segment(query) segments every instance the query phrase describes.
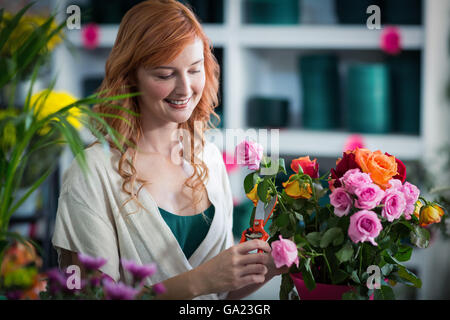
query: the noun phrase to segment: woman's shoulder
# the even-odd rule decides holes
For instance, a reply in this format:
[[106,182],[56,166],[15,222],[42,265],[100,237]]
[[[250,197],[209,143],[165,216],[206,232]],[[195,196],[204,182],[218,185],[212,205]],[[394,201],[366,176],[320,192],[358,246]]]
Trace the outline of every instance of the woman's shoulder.
[[107,173],[113,151],[99,143],[96,143],[85,148],[83,152],[84,154],[84,161],[81,153],[77,154],[63,175],[63,179],[62,192],[66,189],[78,189],[86,191],[94,186],[98,187],[98,183],[100,183],[101,177]]

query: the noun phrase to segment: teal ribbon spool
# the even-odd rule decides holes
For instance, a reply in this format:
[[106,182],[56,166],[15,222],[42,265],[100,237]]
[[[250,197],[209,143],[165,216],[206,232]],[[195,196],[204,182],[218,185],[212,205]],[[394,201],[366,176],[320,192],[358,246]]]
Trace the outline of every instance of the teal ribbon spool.
[[287,126],[288,122],[288,116],[289,102],[286,98],[266,97],[253,97],[248,100],[247,109],[247,124],[249,127],[264,128],[282,128]]
[[357,64],[350,67],[348,74],[347,92],[348,106],[347,116],[349,129],[354,132],[369,133],[388,133],[391,129],[390,85],[388,67],[384,64]]
[[384,6],[381,12],[384,16],[386,24],[420,25],[422,22],[422,0],[389,0],[384,2]]
[[339,116],[340,112],[340,103],[338,83],[337,57],[333,55],[313,55],[300,57],[299,66],[301,78],[302,100],[302,121],[303,127],[310,129],[318,129],[323,130],[335,128],[340,126]]
[[420,52],[404,52],[397,56],[389,57],[387,61],[389,66],[391,79],[392,99],[391,101],[393,110],[392,114],[393,118],[393,129],[398,132],[406,134],[411,134],[418,135],[420,131],[420,108],[421,96],[420,73],[420,67],[421,63],[420,56]]
[[255,24],[299,24],[299,0],[244,0],[244,6],[245,22]]
[[382,1],[378,0],[335,0],[335,8],[339,23],[344,24],[356,24],[365,25],[370,15],[366,13],[367,9],[370,5],[376,5],[380,6],[381,12],[382,17],[383,15],[383,8],[381,7]]

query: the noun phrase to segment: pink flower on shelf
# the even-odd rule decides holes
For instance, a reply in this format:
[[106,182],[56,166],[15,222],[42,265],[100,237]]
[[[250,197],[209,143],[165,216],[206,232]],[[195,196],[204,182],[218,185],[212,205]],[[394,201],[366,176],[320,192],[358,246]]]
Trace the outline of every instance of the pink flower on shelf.
[[365,148],[364,140],[362,136],[358,134],[351,134],[347,139],[346,143],[345,143],[343,152],[348,151],[352,151],[357,148]]
[[400,30],[396,27],[391,26],[389,27],[384,28],[381,34],[381,41],[380,45],[382,50],[388,54],[395,55],[401,52],[401,37]]
[[354,194],[356,189],[360,188],[360,187],[373,184],[373,182],[369,174],[361,172],[360,169],[350,169],[352,170],[348,170],[340,180],[344,187],[349,193]]
[[279,237],[280,240],[274,241],[271,243],[272,249],[271,254],[274,260],[275,265],[278,269],[284,265],[288,267],[295,263],[298,268],[299,262],[298,253],[296,244],[292,241],[288,239],[283,239],[281,235]]
[[263,156],[263,147],[259,144],[255,142],[245,140],[237,145],[235,149],[236,164],[247,166],[251,170],[259,170],[261,160]]
[[231,173],[237,170],[238,168],[238,166],[235,160],[235,157],[232,155],[226,152],[223,152],[222,154],[223,158],[227,173]]
[[382,211],[382,216],[388,220],[389,222],[393,222],[394,220],[399,219],[405,210],[406,206],[406,201],[403,193],[397,189],[391,188],[386,191],[386,193],[383,202],[384,205]]
[[340,187],[335,189],[334,190],[330,195],[330,202],[331,204],[334,208],[334,212],[336,216],[341,217],[348,214],[352,206],[353,201],[350,195],[346,192],[344,188]]
[[369,210],[373,209],[380,204],[384,196],[384,192],[378,185],[374,184],[367,184],[369,185],[364,185],[360,187],[355,190],[355,195],[357,196],[357,200],[355,202],[355,207],[362,209]]
[[348,234],[351,240],[355,243],[363,242],[368,241],[372,243],[372,245],[377,246],[375,239],[379,234],[383,228],[380,221],[375,212],[367,210],[362,210],[357,212],[350,217],[350,223],[348,231]]
[[92,50],[97,48],[99,44],[100,34],[100,29],[98,25],[94,23],[89,23],[91,24],[88,24],[82,28],[82,43],[84,47],[84,48]]

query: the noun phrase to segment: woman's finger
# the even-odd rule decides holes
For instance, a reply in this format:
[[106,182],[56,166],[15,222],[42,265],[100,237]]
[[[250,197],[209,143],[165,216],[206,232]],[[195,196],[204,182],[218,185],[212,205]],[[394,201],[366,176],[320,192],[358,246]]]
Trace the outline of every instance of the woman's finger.
[[240,275],[241,277],[252,274],[259,275],[264,275],[268,272],[268,268],[265,265],[261,264],[249,264],[247,265],[241,269]]
[[272,250],[271,249],[270,245],[266,242],[258,239],[254,239],[254,240],[247,241],[239,244],[238,246],[237,244],[238,250],[238,252],[242,254],[258,249],[260,249],[268,253]]
[[242,255],[239,260],[239,264],[241,265],[254,264],[259,264],[268,265],[270,262],[270,255],[265,253],[250,253],[248,254]]

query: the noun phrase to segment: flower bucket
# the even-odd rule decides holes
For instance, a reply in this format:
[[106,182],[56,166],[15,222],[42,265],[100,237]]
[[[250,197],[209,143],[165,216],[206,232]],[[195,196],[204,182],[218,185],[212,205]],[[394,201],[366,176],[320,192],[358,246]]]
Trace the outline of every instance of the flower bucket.
[[353,288],[352,286],[342,285],[337,285],[316,283],[316,288],[311,291],[307,288],[302,278],[301,272],[294,274],[290,274],[298,293],[301,300],[341,300],[343,294],[349,291]]

